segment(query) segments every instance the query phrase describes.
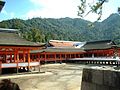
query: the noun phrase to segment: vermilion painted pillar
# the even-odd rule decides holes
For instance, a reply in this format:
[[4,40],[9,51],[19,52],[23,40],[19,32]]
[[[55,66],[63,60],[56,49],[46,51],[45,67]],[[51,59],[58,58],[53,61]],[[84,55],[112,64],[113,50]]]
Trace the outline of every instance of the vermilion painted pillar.
[[0,61],[0,74],[2,74],[2,61]]
[[56,62],[56,53],[54,53],[54,59]]
[[[65,64],[67,61],[68,58],[69,60],[69,53],[67,54],[66,52],[65,57]],[[68,56],[68,57],[67,58],[67,56]]]
[[17,49],[16,51],[16,58],[17,68],[17,72],[18,74],[19,65],[18,67],[19,59],[19,54]]
[[14,62],[16,62],[16,50],[14,53]]
[[31,60],[34,61],[34,57],[32,53],[31,56]]
[[[64,53],[60,55],[61,59],[60,60],[60,65],[62,62],[63,59],[64,61]],[[63,58],[62,56],[63,54]]]
[[27,61],[26,60],[25,55],[25,49],[23,52],[23,62]]
[[12,62],[12,53],[10,53],[10,62]]
[[37,61],[40,61],[40,56],[38,52],[37,55]]
[[46,52],[44,52],[45,57],[44,58],[45,63],[46,61]]
[[38,52],[37,56],[38,54],[39,66],[39,73],[40,71],[41,64],[40,61],[40,54]]
[[[44,64],[46,64],[46,63],[47,59],[46,61],[47,57],[47,53],[45,52],[43,52],[44,58]],[[46,68],[45,67],[44,72],[46,72]]]
[[30,69],[30,51],[29,49],[27,53],[28,55],[28,72]]
[[72,58],[72,54],[70,54],[70,60]]
[[5,62],[7,62],[7,51],[5,49]]

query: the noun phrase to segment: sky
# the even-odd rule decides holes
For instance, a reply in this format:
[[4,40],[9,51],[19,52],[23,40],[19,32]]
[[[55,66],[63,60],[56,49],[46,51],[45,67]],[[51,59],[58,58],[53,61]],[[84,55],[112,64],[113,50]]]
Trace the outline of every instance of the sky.
[[[78,9],[77,5],[78,7],[80,4],[80,0],[3,0],[6,2],[4,7],[0,14],[0,21],[5,20],[11,19],[15,18],[24,19],[24,20],[33,18],[37,17],[46,18],[62,18],[66,17],[75,18],[79,18],[81,17],[77,15]],[[113,13],[117,13],[117,7],[119,7],[120,5],[120,0],[109,0],[109,2],[104,4],[103,9],[103,14],[101,20],[107,19],[105,18],[109,17],[109,15]],[[92,21],[92,22],[96,20],[98,16],[95,14],[90,14],[83,18],[86,20]],[[95,0],[87,0],[92,2]]]

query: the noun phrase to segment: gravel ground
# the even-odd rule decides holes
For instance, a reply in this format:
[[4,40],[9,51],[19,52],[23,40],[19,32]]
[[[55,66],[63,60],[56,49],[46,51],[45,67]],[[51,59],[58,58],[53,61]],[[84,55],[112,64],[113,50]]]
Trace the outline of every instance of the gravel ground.
[[82,69],[88,66],[76,64],[54,64],[50,65],[45,65],[41,66],[41,72],[48,72],[44,74],[42,73],[36,75],[36,74],[27,75],[23,75],[19,76],[20,75],[14,75],[11,77],[8,76],[0,77],[1,79],[6,78],[11,78],[12,81],[17,83],[20,86],[21,90],[80,90],[81,83],[82,73]]

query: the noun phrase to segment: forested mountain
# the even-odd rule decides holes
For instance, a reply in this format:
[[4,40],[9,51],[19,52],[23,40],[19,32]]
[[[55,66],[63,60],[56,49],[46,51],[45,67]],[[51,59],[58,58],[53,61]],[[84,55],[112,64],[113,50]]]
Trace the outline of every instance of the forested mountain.
[[25,20],[17,19],[13,19],[0,22],[0,27],[2,28],[6,28],[19,29],[22,36],[24,38],[31,41],[38,42],[47,42],[49,40],[53,39],[66,40],[83,41],[88,41],[99,40],[108,39],[115,40],[118,44],[120,41],[120,15],[116,14],[113,14],[108,18],[102,22],[96,22],[90,26],[91,22],[78,18],[74,18],[74,19],[66,17],[66,18],[55,19],[51,18],[36,18]]

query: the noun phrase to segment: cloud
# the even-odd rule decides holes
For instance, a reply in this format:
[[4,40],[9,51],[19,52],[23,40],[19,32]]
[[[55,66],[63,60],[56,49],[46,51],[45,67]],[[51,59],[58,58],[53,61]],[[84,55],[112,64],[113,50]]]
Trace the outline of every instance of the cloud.
[[15,18],[15,13],[13,12],[7,12],[4,8],[1,13],[2,14],[7,17],[11,18]]
[[14,18],[15,17],[15,13],[14,12],[10,12],[9,16],[10,14],[10,18]]
[[91,13],[84,17],[85,20],[88,20],[92,22],[96,21],[99,16],[98,15],[94,13]]
[[8,14],[6,10],[2,10],[2,12],[1,13],[5,15],[9,15]]
[[[30,2],[34,5],[38,7],[36,8],[32,10],[31,10],[25,14],[25,17],[30,19],[31,18],[35,17],[50,18],[59,18],[68,17],[75,18],[79,18],[81,17],[77,15],[78,9],[77,5],[78,7],[80,4],[80,0],[30,0]],[[93,21],[95,21],[98,17],[98,15],[92,13],[82,19]],[[89,4],[93,4],[93,0],[88,2]]]
[[33,3],[32,4],[37,6],[37,8],[35,8],[26,13],[26,17],[29,18],[37,17],[54,18],[68,17],[72,17],[73,18],[78,17],[77,14],[78,9],[77,6],[79,5],[80,1],[78,0],[29,0]]
[[[26,19],[30,18],[28,19],[35,17],[50,18],[59,18],[68,17],[75,18],[79,18],[81,17],[77,16],[78,7],[76,7],[80,5],[80,0],[30,0],[30,2],[37,8],[33,8],[33,9],[28,11],[24,16]],[[112,2],[113,4],[113,1],[111,0],[111,2],[108,2],[108,3],[104,5],[103,10],[103,14],[101,19],[103,20],[107,18],[111,13],[115,12],[115,9],[113,8],[114,4],[111,8],[110,6]],[[90,13],[90,14],[83,18],[83,19],[91,21],[96,21],[98,17],[98,15],[94,13]],[[96,0],[87,0],[90,5],[92,4],[92,5],[96,3]],[[90,10],[87,6],[87,10],[89,11]]]

